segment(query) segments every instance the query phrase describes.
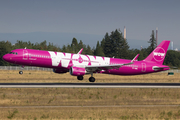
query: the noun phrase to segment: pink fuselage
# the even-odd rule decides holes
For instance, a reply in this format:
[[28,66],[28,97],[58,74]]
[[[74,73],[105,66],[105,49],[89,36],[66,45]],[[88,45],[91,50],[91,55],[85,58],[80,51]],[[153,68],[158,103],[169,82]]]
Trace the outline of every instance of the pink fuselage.
[[[27,49],[18,49],[10,51],[13,53],[4,55],[2,58],[8,62],[20,65],[27,66],[33,66],[51,68],[66,72],[69,72],[69,69],[73,66],[79,66],[81,67],[93,65],[109,65],[120,64],[129,63],[132,61],[131,60],[112,58],[104,57],[87,55],[77,54],[67,53],[48,51],[39,50]],[[169,68],[165,68],[160,70],[154,70],[153,67],[166,67],[168,66],[156,64],[155,62],[147,61],[142,60],[144,61],[136,61],[132,64],[123,66],[117,69],[117,68],[98,71],[96,72],[101,73],[109,74],[122,75],[132,75],[145,74],[154,72],[158,72],[166,70],[169,70]]]

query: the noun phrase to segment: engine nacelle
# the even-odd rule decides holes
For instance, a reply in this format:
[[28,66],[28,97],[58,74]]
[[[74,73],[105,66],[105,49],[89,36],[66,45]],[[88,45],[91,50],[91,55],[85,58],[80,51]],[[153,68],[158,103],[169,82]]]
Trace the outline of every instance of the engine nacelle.
[[70,72],[71,75],[77,76],[81,76],[85,75],[87,71],[86,72],[85,68],[77,67],[71,67],[69,72]]
[[53,69],[53,72],[56,73],[60,74],[68,72],[67,70],[59,69]]

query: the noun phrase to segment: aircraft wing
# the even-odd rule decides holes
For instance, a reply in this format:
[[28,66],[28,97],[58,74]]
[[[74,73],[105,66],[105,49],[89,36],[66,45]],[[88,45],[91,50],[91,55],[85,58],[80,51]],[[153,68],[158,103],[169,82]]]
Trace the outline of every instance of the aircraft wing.
[[108,65],[91,66],[86,66],[85,69],[90,72],[97,71],[105,70],[114,69],[119,69],[121,66],[133,64],[134,63],[129,62],[131,63],[120,64]]
[[91,66],[86,66],[85,69],[89,72],[99,71],[104,70],[114,69],[118,69],[123,66],[125,65],[129,65],[134,63],[134,61],[136,61],[139,55],[140,54],[137,54],[130,63],[119,64],[107,65]]

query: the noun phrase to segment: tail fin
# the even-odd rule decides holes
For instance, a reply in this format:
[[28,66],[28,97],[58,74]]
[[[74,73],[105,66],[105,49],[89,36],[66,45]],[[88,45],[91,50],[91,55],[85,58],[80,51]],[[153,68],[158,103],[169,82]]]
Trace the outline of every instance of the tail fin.
[[164,40],[151,52],[151,54],[145,59],[143,60],[146,61],[150,61],[155,62],[162,65],[164,61],[168,47],[169,47],[170,41]]

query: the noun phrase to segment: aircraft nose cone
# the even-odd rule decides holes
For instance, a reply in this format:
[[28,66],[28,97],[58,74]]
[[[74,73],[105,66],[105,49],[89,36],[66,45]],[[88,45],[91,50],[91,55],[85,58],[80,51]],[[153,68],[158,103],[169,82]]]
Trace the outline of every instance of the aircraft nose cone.
[[3,56],[3,60],[8,61],[10,60],[9,54],[8,56],[7,54]]
[[3,61],[4,59],[6,62],[7,58],[7,55],[4,55],[3,57]]

